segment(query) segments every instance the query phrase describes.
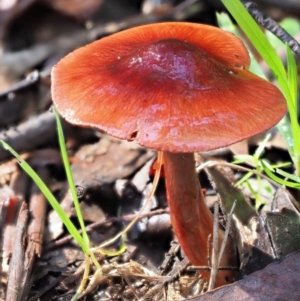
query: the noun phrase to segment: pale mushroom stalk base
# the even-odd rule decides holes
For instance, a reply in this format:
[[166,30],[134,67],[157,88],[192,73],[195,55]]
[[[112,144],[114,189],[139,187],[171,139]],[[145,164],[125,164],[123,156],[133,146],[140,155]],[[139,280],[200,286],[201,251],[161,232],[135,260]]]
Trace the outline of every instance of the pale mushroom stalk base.
[[[211,253],[211,247],[208,247],[208,243],[211,246],[212,238],[208,241],[213,231],[213,216],[206,205],[204,199],[201,188],[195,168],[194,153],[177,153],[163,152],[163,159],[168,203],[170,210],[171,222],[176,236],[185,254],[190,261],[192,265],[201,266],[209,266],[209,257]],[[228,240],[220,266],[232,266],[236,264],[230,241]],[[233,282],[234,272],[227,270],[223,270],[218,272],[216,286],[221,286]],[[200,274],[207,280],[209,279],[210,271],[200,271]],[[219,230],[219,248],[223,239],[223,231]],[[210,248],[210,254],[207,253]]]

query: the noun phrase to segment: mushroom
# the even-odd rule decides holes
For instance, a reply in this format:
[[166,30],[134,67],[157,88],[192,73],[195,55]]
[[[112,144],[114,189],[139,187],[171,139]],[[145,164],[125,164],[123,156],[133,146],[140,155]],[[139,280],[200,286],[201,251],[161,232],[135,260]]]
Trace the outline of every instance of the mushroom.
[[[185,254],[193,265],[208,266],[208,238],[213,228],[213,219],[204,199],[195,169],[195,164],[193,152],[210,150],[227,146],[266,130],[273,126],[282,118],[286,111],[286,103],[281,93],[275,86],[248,71],[250,62],[247,50],[241,41],[232,34],[212,26],[188,23],[175,22],[146,25],[126,30],[104,38],[79,49],[66,56],[52,70],[52,91],[53,101],[59,113],[70,123],[99,129],[121,139],[134,140],[142,146],[163,152],[163,159],[167,196],[173,228]],[[217,287],[232,281],[233,273],[229,271],[219,271],[216,283]],[[228,242],[221,266],[233,265],[235,257]],[[207,279],[209,275],[209,271],[203,271],[202,276]],[[222,242],[222,230],[218,238]]]

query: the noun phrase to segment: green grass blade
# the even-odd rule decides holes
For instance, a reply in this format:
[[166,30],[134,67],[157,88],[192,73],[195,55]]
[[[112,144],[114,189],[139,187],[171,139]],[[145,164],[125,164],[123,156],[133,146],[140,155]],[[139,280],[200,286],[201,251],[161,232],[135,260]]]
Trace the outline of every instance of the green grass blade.
[[271,136],[270,132],[269,134],[267,134],[263,141],[260,143],[258,147],[255,151],[254,156],[256,159],[257,160],[261,158],[264,153],[266,147],[269,140],[270,140]]
[[279,83],[282,90],[286,98],[290,100],[291,98],[288,85],[287,85],[285,69],[281,60],[263,32],[255,21],[244,7],[239,0],[221,0],[225,6],[237,22],[248,38],[266,62],[271,70],[274,76]]
[[238,154],[236,155],[234,155],[234,162],[233,160],[232,164],[239,164],[243,163],[254,164],[254,159],[252,155],[248,155]]
[[241,179],[234,184],[234,187],[237,187],[241,185],[249,179],[253,174],[252,172],[248,172],[248,173],[244,175]]
[[288,45],[286,45],[287,57],[287,64],[288,74],[287,76],[289,88],[293,102],[294,106],[294,110],[293,113],[297,116],[298,111],[297,98],[298,91],[297,90],[297,78],[298,80],[297,71],[297,66],[293,55],[291,50]]
[[282,179],[277,176],[270,170],[268,168],[263,161],[261,163],[264,171],[267,175],[270,178],[274,181],[278,183],[287,187],[296,188],[296,189],[300,189],[300,184],[287,181]]
[[[217,20],[220,28],[221,28],[232,33],[238,37],[242,39],[240,33],[237,29],[236,25],[234,24],[226,13],[220,13],[222,14],[217,13]],[[246,46],[250,56],[251,61],[249,70],[259,76],[265,79],[266,79],[266,77],[261,67],[257,61],[251,50]]]
[[80,206],[77,195],[77,193],[74,181],[69,162],[69,158],[67,153],[65,141],[62,127],[59,116],[54,106],[53,105],[53,110],[55,115],[58,134],[59,142],[63,163],[65,170],[69,186],[73,200],[77,216],[80,226],[82,230],[82,237],[86,244],[86,248],[89,248],[90,243],[89,242],[89,238],[86,231],[85,225],[81,211]]
[[263,165],[271,171],[274,172],[275,170],[271,164],[272,163],[267,162],[269,161],[265,159],[261,159],[259,162],[261,163],[259,163],[262,168],[262,164],[265,164]]
[[289,167],[293,164],[290,162],[281,162],[283,163],[272,164],[272,168],[276,169],[279,168]]
[[76,228],[66,214],[60,205],[47,186],[38,175],[24,159],[16,152],[4,141],[0,140],[1,145],[2,144],[3,148],[11,152],[13,156],[17,159],[20,166],[36,184],[47,199],[60,218],[63,222],[69,232],[81,247],[86,254],[89,254],[89,249],[86,248],[86,245]]
[[298,83],[297,66],[294,57],[290,48],[286,44],[287,56],[287,67],[288,71],[287,76],[288,84],[292,99],[293,105],[289,111],[291,122],[292,131],[294,140],[294,147],[293,152],[291,155],[295,164],[298,176],[300,173],[300,141],[299,137],[300,133],[300,129],[298,121]]
[[283,137],[285,142],[286,142],[290,155],[292,158],[294,155],[294,140],[290,122],[287,116],[286,116],[279,122],[278,127],[278,129],[280,133]]
[[297,176],[293,174],[288,173],[278,168],[276,169],[276,173],[277,173],[282,176],[288,179],[290,179],[298,183],[300,183],[300,177]]

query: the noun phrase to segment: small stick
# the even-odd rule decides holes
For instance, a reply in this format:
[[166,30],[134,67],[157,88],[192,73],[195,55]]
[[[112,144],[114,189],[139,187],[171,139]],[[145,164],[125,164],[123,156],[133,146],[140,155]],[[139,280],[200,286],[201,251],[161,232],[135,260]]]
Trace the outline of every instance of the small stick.
[[[185,269],[188,271],[192,271],[205,270],[209,270],[207,271],[211,270],[211,267],[209,266],[190,266]],[[222,266],[224,267],[219,267],[218,270],[239,270],[239,267],[229,266]]]
[[23,264],[25,259],[25,243],[26,227],[28,219],[28,209],[25,201],[21,206],[17,223],[17,230],[15,236],[15,246],[14,251],[12,254],[10,265],[6,295],[6,301],[20,301],[21,295],[21,291],[23,291],[23,287],[19,286],[23,278],[24,268]]
[[35,70],[23,79],[16,83],[12,84],[9,88],[5,90],[0,92],[0,98],[2,98],[6,96],[10,93],[13,93],[28,87],[35,84],[39,81],[41,77],[43,78],[48,77],[50,76],[51,68],[48,68],[41,72],[40,72],[37,70]]
[[218,260],[218,265],[219,265],[225,248],[227,239],[229,234],[230,226],[231,228],[231,223],[232,215],[236,205],[237,201],[235,200],[229,213],[227,217],[227,221],[225,230],[224,237],[220,250]]
[[[219,210],[219,206],[218,202],[214,202],[214,215],[213,234],[213,246],[212,253],[211,268],[211,272],[208,287],[208,291],[212,290],[215,286],[216,279],[218,271],[219,262],[219,258],[218,254],[219,250],[218,242],[219,234],[218,236],[219,227],[218,216]],[[224,237],[223,244],[224,244],[225,239]]]
[[297,40],[296,40],[285,30],[275,21],[268,16],[264,13],[259,10],[258,5],[252,2],[244,2],[243,4],[252,17],[254,18],[257,23],[261,25],[272,33],[279,39],[284,43],[287,43],[293,52],[298,55],[300,54],[300,45]]
[[231,224],[231,220],[234,209],[236,205],[236,200],[235,200],[230,211],[228,215],[228,219],[226,225],[224,236],[224,238],[221,245],[220,252],[218,249],[218,217],[219,207],[218,202],[215,202],[214,207],[214,216],[213,239],[213,246],[211,263],[211,267],[197,266],[199,267],[193,267],[194,269],[203,270],[211,270],[211,273],[209,282],[208,287],[208,291],[212,290],[214,288],[217,274],[219,269],[220,270],[225,270],[230,269],[228,270],[238,269],[235,267],[219,267],[220,262],[225,248],[228,237]]

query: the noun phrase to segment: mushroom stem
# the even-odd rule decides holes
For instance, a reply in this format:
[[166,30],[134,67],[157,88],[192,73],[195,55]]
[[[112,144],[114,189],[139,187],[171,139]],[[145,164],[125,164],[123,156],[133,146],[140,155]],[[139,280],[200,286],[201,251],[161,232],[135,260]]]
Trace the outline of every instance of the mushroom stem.
[[[167,197],[170,210],[171,222],[176,236],[185,254],[192,264],[196,266],[209,266],[209,261],[211,246],[209,243],[209,237],[213,232],[213,217],[205,203],[201,188],[195,168],[194,153],[177,153],[163,152],[163,159]],[[233,271],[219,271],[216,282],[216,286],[225,285],[232,281],[233,275]],[[230,266],[234,265],[233,254],[231,251],[231,246],[228,241],[220,265],[223,266]],[[210,272],[205,270],[200,273],[207,281],[209,278]],[[224,236],[223,231],[219,230],[219,247],[221,244]]]

